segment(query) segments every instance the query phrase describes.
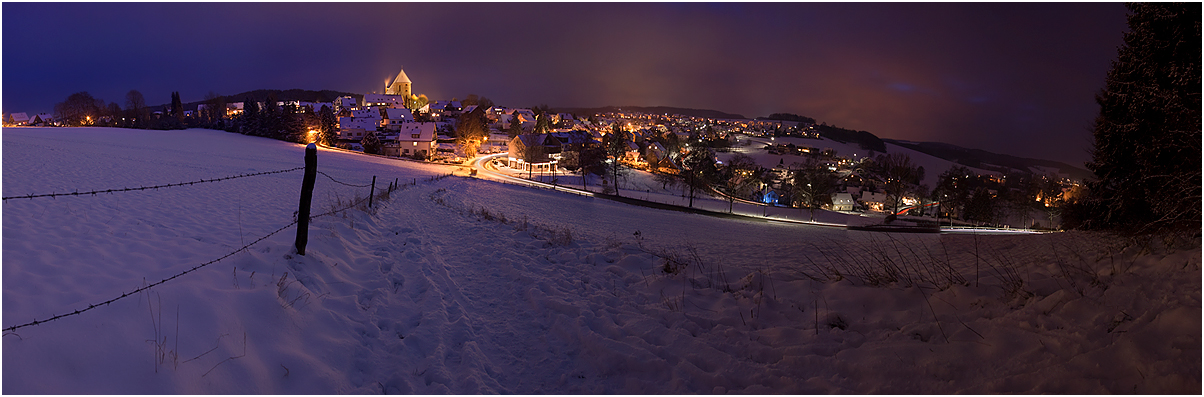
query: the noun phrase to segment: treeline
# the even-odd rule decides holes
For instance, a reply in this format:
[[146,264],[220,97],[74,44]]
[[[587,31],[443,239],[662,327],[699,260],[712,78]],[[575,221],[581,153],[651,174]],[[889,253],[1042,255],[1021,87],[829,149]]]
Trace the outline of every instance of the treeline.
[[319,142],[325,144],[334,144],[337,137],[337,118],[332,109],[324,104],[320,109],[300,108],[289,103],[281,105],[273,90],[268,90],[265,100],[260,102],[248,97],[242,111],[227,111],[227,98],[210,92],[195,112],[186,112],[178,92],[171,92],[171,104],[151,107],[146,105],[143,93],[133,89],[126,94],[124,108],[116,103],[107,103],[84,92],[75,93],[55,106],[55,121],[60,126],[102,126],[139,129],[170,130],[190,128],[206,128],[296,142]]

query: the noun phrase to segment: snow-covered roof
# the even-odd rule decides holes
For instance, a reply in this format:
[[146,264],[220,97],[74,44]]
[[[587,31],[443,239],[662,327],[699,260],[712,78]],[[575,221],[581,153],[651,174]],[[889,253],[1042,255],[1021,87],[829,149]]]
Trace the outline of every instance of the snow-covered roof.
[[392,83],[395,84],[400,82],[401,83],[412,83],[404,71],[404,69],[402,69],[399,73],[394,79]]
[[14,122],[21,123],[29,121],[30,117],[24,112],[20,112],[18,113],[13,113],[10,115],[14,121]]
[[339,129],[362,129],[374,132],[379,125],[379,118],[357,117],[339,117]]
[[367,118],[379,120],[381,117],[379,109],[375,108],[368,108],[364,109],[352,110],[352,117],[359,118]]
[[414,120],[413,114],[409,109],[401,108],[386,108],[385,110],[386,114],[385,118],[389,120],[391,123],[399,120],[412,121]]
[[436,139],[435,131],[436,123],[426,122],[421,123],[410,123],[402,124],[398,132],[398,142],[430,142]]

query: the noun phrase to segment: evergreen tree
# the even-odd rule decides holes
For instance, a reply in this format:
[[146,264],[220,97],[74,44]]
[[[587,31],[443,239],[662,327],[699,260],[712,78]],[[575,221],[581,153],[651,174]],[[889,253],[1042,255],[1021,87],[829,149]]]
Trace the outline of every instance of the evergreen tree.
[[298,113],[295,105],[288,103],[281,108],[280,116],[280,132],[277,138],[283,140],[294,142],[303,143],[305,133],[303,124]]
[[365,153],[372,154],[381,154],[382,145],[380,140],[377,136],[375,132],[369,131],[360,143],[363,147]]
[[244,111],[241,117],[240,115],[241,127],[241,133],[245,135],[259,135],[260,123],[260,113],[258,103],[248,98],[244,102]]
[[533,129],[533,134],[545,134],[551,132],[551,126],[550,115],[546,111],[538,114],[536,118],[536,123]]
[[175,118],[178,122],[182,123],[184,119],[184,111],[182,103],[178,92],[172,92],[171,96],[170,115]]
[[269,93],[260,111],[259,118],[259,131],[254,135],[278,139],[280,128],[280,117],[277,105],[277,96],[273,93]]
[[1201,3],[1129,3],[1128,31],[1106,78],[1106,86],[1096,97],[1100,112],[1093,126],[1094,146],[1092,161],[1086,164],[1099,180],[1088,183],[1090,197],[1078,206],[1086,206],[1069,212],[1088,217],[1072,221],[1085,228],[1161,227],[1186,223],[1198,228],[1201,216],[1201,50]]
[[334,116],[333,110],[329,107],[323,104],[318,113],[319,121],[319,142],[325,145],[334,145],[337,140],[337,121]]
[[507,131],[510,138],[513,138],[524,133],[519,116],[520,113],[516,109],[511,115],[510,124]]

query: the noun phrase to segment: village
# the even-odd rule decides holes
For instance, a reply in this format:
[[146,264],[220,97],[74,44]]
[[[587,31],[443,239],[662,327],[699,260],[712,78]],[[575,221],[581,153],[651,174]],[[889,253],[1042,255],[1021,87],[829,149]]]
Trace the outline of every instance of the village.
[[[692,208],[696,196],[735,203],[787,208],[806,208],[816,210],[918,220],[927,225],[1056,228],[1061,203],[1081,192],[1080,182],[1054,174],[1014,174],[964,167],[915,152],[888,156],[880,149],[822,138],[814,122],[761,119],[727,119],[622,110],[588,114],[553,112],[546,107],[514,108],[498,106],[489,99],[472,95],[462,100],[430,100],[424,95],[413,95],[413,83],[403,69],[377,92],[337,97],[333,102],[277,101],[275,111],[297,114],[299,133],[279,138],[389,157],[461,165],[481,155],[495,155],[489,165],[512,176],[590,189],[592,183],[600,193],[619,193],[634,188],[679,193]],[[247,109],[267,109],[263,103],[200,103],[195,110],[179,110],[181,120],[211,119],[216,127],[247,134]],[[4,117],[5,125],[51,126],[72,124],[48,114],[11,113]],[[100,114],[77,120],[78,125],[117,124],[130,121]],[[145,115],[152,119],[165,119],[176,110],[168,107]]]

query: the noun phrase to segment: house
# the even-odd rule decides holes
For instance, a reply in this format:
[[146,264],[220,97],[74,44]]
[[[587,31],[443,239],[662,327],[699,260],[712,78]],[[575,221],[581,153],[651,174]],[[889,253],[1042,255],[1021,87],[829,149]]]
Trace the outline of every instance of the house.
[[49,125],[53,122],[53,118],[50,114],[46,113],[41,113],[36,115],[29,119],[26,125],[35,126],[45,126]]
[[[551,170],[558,162],[562,148],[559,140],[548,134],[521,134],[509,140],[508,166],[512,168],[530,171],[545,170]],[[538,149],[530,150],[537,147]]]
[[879,192],[865,191],[863,192],[860,201],[867,206],[866,207],[875,211],[882,211],[885,207],[887,203],[887,198],[885,193]]
[[19,113],[13,113],[5,120],[5,124],[21,126],[29,123],[30,118],[24,111]]
[[832,211],[852,211],[855,203],[850,193],[832,193]]
[[405,108],[405,96],[400,95],[365,94],[363,107]]
[[371,117],[367,115],[364,117],[339,117],[339,138],[345,140],[351,140],[358,141],[368,134],[368,132],[375,132],[380,124],[380,119]]
[[640,153],[639,146],[636,142],[632,141],[627,141],[627,149],[623,155],[622,161],[632,163],[638,162],[640,159]]
[[240,114],[244,113],[244,102],[237,102],[235,103],[228,103],[226,106],[226,117],[233,117]]
[[397,134],[396,139],[389,139],[384,146],[384,154],[397,157],[406,156],[417,156],[429,157],[434,153],[437,147],[436,123],[430,122],[409,122],[397,124]]
[[337,112],[343,109],[353,109],[358,107],[358,101],[354,97],[350,96],[342,96],[335,99],[334,106],[335,106],[333,110]]
[[402,123],[410,123],[415,121],[413,114],[409,109],[401,108],[386,108],[383,122],[384,126],[387,131],[398,131]]

